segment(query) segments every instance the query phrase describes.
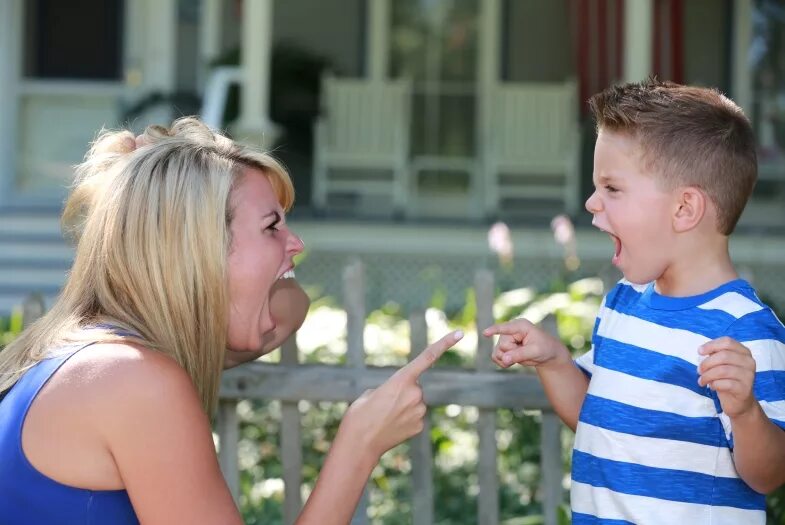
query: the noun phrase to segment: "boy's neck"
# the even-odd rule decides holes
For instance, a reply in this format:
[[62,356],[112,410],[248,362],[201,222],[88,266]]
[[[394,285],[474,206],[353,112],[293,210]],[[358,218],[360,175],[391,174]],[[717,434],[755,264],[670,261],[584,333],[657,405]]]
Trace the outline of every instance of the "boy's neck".
[[693,244],[689,251],[682,251],[682,255],[676,259],[656,281],[655,286],[656,291],[663,295],[675,297],[686,297],[698,295],[712,290],[739,277],[729,256],[727,236],[713,242],[697,245]]

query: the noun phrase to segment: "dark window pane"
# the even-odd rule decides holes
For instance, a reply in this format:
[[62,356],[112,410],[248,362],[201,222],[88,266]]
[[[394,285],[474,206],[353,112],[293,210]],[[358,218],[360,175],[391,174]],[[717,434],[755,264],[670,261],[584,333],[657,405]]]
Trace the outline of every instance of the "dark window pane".
[[513,82],[560,82],[575,75],[573,61],[572,37],[570,29],[570,4],[564,1],[516,0],[508,0],[503,4],[505,17],[501,23],[501,73],[503,80]]
[[124,0],[28,0],[25,5],[26,19],[25,73],[27,77],[40,78],[94,79],[120,79],[122,70],[123,12]]

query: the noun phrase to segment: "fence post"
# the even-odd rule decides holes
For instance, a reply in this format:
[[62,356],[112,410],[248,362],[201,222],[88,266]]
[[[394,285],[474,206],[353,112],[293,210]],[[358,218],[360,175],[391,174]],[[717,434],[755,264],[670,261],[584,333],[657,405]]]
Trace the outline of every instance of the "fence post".
[[[413,525],[431,525],[434,521],[433,459],[433,455],[431,443],[431,416],[428,412],[424,419],[424,427],[422,432],[412,438],[410,453],[412,464],[413,488]],[[428,345],[427,324],[423,311],[415,311],[409,316],[410,326],[411,355],[412,359],[421,352]]]
[[[288,525],[294,524],[302,508],[301,488],[302,484],[302,440],[300,420],[300,415],[297,401],[282,401],[281,443],[284,485],[284,523]],[[298,351],[295,333],[284,342],[281,351],[281,365],[298,365]]]
[[237,399],[220,399],[217,426],[219,437],[219,461],[222,472],[235,502],[239,505],[239,469],[238,458],[239,424],[237,412]]
[[[561,439],[561,423],[559,417],[552,411],[542,411],[541,422],[541,488],[544,517],[544,525],[557,525],[558,521],[557,509],[563,501],[562,477],[563,473]],[[558,337],[558,328],[555,316],[549,315],[540,323],[543,329]]]
[[[347,315],[347,366],[360,372],[365,369],[364,331],[366,315],[365,302],[364,269],[361,260],[354,260],[344,269],[343,278],[343,293],[344,305]],[[350,525],[367,525],[368,491],[366,486]],[[358,396],[363,393],[358,390],[354,394]]]
[[[497,525],[499,521],[499,493],[497,467],[496,419],[496,409],[480,409],[478,420],[479,452],[478,465],[479,469],[478,525]],[[476,273],[475,282],[475,290],[477,310],[477,328],[478,336],[476,360],[476,367],[478,371],[483,372],[494,370],[495,366],[491,360],[493,348],[493,340],[482,335],[482,330],[493,324],[494,280],[493,272],[486,270],[480,270]]]
[[35,292],[28,295],[25,299],[22,305],[22,322],[23,328],[27,328],[31,324],[45,314],[45,301],[43,295],[37,292]]

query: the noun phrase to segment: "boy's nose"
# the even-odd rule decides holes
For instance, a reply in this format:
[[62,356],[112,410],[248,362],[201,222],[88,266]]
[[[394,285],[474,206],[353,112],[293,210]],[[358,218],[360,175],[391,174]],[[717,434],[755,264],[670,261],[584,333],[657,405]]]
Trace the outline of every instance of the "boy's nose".
[[587,211],[593,214],[601,211],[601,202],[598,196],[596,191],[585,201],[585,207]]

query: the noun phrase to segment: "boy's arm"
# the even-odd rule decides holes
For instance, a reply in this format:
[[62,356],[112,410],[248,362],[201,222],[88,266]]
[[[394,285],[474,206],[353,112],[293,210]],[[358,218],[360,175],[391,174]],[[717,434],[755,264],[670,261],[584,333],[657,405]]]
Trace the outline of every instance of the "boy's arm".
[[502,367],[506,368],[516,363],[526,366],[532,366],[536,369],[546,394],[556,413],[572,431],[576,429],[579,413],[588,389],[588,378],[574,363],[568,350],[560,340],[525,319],[517,319],[512,321],[491,326],[482,332],[486,336],[500,335],[500,337],[493,355],[493,360]]
[[276,324],[275,328],[265,337],[263,348],[257,352],[242,352],[227,350],[223,369],[228,369],[253,360],[277,348],[302,325],[310,305],[310,299],[294,278],[281,278],[273,286],[270,293],[270,314]]
[[756,402],[748,412],[731,418],[734,440],[734,460],[736,468],[742,478],[753,489],[761,493],[766,494],[776,489],[785,482],[785,431],[773,423],[763,411],[760,404]]
[[546,394],[556,413],[568,427],[575,431],[577,426],[580,411],[584,401],[589,385],[589,379],[573,361],[565,346],[566,359],[553,360],[547,363],[537,366],[536,369]]
[[709,342],[701,347],[700,354],[707,356],[699,367],[701,386],[708,385],[717,392],[723,412],[730,418],[734,445],[733,455],[736,468],[743,480],[752,488],[761,493],[768,493],[785,483],[785,432],[768,417],[755,397],[753,387],[756,375],[756,362],[748,348],[731,338],[725,337]]

